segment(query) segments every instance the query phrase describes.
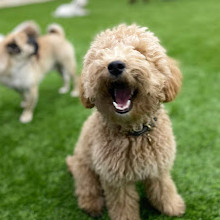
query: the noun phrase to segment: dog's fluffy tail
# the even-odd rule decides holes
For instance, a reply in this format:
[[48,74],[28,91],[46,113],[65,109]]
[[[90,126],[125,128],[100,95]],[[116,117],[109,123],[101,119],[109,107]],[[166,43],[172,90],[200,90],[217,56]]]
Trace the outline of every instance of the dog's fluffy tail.
[[61,25],[57,24],[52,24],[48,26],[47,31],[49,34],[57,34],[63,37],[65,37],[65,33]]

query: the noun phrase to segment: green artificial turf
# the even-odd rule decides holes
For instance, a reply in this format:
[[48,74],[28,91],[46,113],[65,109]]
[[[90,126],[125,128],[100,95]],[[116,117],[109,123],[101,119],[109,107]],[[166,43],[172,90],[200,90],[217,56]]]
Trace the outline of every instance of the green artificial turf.
[[[171,117],[178,145],[177,155],[172,174],[180,193],[184,197],[187,207],[186,214],[180,218],[173,218],[164,216],[151,207],[144,195],[144,190],[142,186],[138,185],[140,196],[140,211],[142,219],[157,220],[177,219],[192,220],[220,220],[220,117],[219,90],[220,74],[219,60],[220,54],[220,0],[151,0],[146,5],[140,0],[132,6],[128,4],[128,0],[91,0],[87,7],[90,13],[87,17],[64,19],[53,18],[51,14],[58,5],[67,1],[56,1],[47,3],[0,10],[0,33],[6,34],[16,25],[24,20],[32,19],[37,21],[44,30],[50,22],[57,22],[64,26],[67,37],[75,46],[78,64],[78,74],[82,68],[82,59],[97,32],[123,22],[130,24],[135,22],[140,25],[147,26],[160,38],[169,55],[179,60],[184,78],[182,91],[175,102],[166,104]],[[33,122],[29,124],[21,124],[18,120],[21,111],[19,104],[21,100],[17,93],[0,85],[0,220],[32,220],[36,219],[49,220],[92,220],[78,208],[76,199],[73,195],[73,182],[65,164],[65,156],[71,154],[80,132],[81,126],[91,111],[83,108],[78,99],[71,98],[69,94],[59,96],[58,89],[62,84],[59,75],[53,72],[45,78],[40,87],[40,98],[35,113]],[[105,210],[101,220],[110,219]]]

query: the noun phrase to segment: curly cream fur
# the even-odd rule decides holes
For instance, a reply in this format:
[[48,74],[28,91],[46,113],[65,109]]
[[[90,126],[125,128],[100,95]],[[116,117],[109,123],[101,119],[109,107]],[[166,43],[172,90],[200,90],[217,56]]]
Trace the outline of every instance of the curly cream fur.
[[[81,135],[75,148],[74,155],[67,157],[67,164],[75,180],[76,195],[78,196],[78,203],[81,208],[93,216],[101,215],[105,199],[111,220],[139,220],[139,197],[134,186],[137,181],[142,181],[146,187],[146,192],[150,201],[158,210],[167,215],[174,216],[182,215],[185,211],[184,202],[177,192],[175,185],[170,175],[170,171],[175,158],[176,146],[171,124],[162,103],[172,101],[177,94],[181,85],[181,74],[175,62],[168,57],[164,48],[160,45],[157,37],[146,28],[142,28],[135,25],[127,26],[123,24],[111,30],[107,30],[96,37],[85,57],[81,81],[81,99],[86,108],[97,108],[85,123],[82,129]],[[131,87],[137,89],[138,93],[133,101],[133,106],[130,112],[123,115],[116,113],[108,90],[111,83],[116,81],[125,82]],[[118,59],[125,63],[126,67],[119,79],[113,78],[109,73],[107,67],[109,63]],[[137,130],[145,124],[149,123],[155,115],[158,119],[155,128],[149,133],[137,137],[129,135],[129,131]]]

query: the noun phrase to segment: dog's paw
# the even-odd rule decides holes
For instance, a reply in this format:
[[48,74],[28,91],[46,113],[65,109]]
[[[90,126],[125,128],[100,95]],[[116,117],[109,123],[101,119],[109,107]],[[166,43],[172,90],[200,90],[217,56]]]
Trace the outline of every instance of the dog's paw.
[[25,111],[25,113],[24,111],[20,117],[20,122],[23,123],[27,123],[31,122],[33,117],[33,113],[29,111]]
[[85,213],[93,218],[100,218],[102,215],[103,214],[102,211],[92,211],[94,210],[89,211],[84,209],[83,210]]
[[79,92],[75,90],[74,89],[71,93],[71,96],[74,97],[78,97],[79,96]]
[[172,216],[182,216],[185,212],[185,208],[186,210],[185,204],[183,200],[180,195],[176,194],[173,198],[169,198],[166,202],[164,202],[161,212],[165,214],[165,215]]
[[70,89],[66,87],[62,87],[59,89],[59,93],[62,94],[66,94],[69,90]]
[[98,197],[88,196],[85,197],[79,196],[78,200],[79,206],[83,211],[92,217],[98,218],[96,217],[101,217],[102,213],[102,211],[104,204],[104,198],[102,196]]

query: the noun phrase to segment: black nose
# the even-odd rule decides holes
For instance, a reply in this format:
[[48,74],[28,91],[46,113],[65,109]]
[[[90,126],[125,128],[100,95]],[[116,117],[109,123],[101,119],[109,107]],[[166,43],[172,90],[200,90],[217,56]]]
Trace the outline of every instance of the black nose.
[[115,76],[118,76],[123,73],[123,72],[125,68],[125,64],[123,62],[119,61],[115,61],[111,62],[108,66],[109,73]]

